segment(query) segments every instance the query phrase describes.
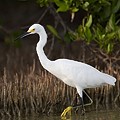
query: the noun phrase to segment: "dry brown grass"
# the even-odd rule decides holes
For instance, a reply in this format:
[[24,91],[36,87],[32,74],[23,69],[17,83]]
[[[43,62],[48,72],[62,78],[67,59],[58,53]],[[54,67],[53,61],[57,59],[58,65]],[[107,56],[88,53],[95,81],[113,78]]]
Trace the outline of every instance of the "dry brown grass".
[[[12,115],[19,116],[23,114],[26,115],[34,113],[55,113],[60,112],[67,106],[73,103],[73,98],[75,98],[76,94],[76,90],[73,88],[66,85],[48,72],[40,67],[39,61],[36,62],[35,58],[37,54],[33,54],[29,57],[28,56],[24,58],[24,56],[21,57],[20,52],[21,51],[14,51],[12,50],[7,53],[7,61],[0,78],[0,114],[1,116],[6,115],[10,116]],[[119,95],[120,91],[120,73],[118,68],[110,69],[109,68],[111,67],[105,67],[104,72],[108,73],[115,76],[117,79],[116,85],[115,87],[111,86],[108,85],[100,88],[92,89],[87,89],[87,91],[91,97],[94,101],[94,108],[98,109],[101,105],[105,105],[107,108],[115,105],[119,107],[120,97]],[[30,65],[26,64],[23,59],[27,58],[32,58],[32,64]],[[89,101],[87,99],[85,96],[85,103]],[[10,61],[14,59],[12,58],[16,59],[14,61]]]
[[0,100],[1,114],[6,114],[10,116],[11,114],[20,116],[22,114],[34,113],[46,113],[58,111],[61,111],[66,103],[70,103],[70,102],[72,98],[75,94],[75,90],[67,86],[60,81],[56,80],[56,78],[44,70],[45,71],[39,71],[40,74],[38,75],[34,73],[34,63],[30,70],[29,69],[29,73],[25,74],[21,72],[19,76],[16,72],[16,74],[14,74],[12,82],[10,79],[9,81],[9,75],[8,77],[6,71],[8,70],[4,69],[4,74],[2,78],[1,77],[0,90]]
[[[26,74],[22,73],[24,72],[19,73],[19,76],[16,72],[13,76],[13,80],[9,80],[9,78],[6,68],[4,68],[4,74],[0,81],[1,81],[0,86],[0,101],[1,115],[3,114],[19,116],[22,114],[26,115],[30,113],[54,113],[62,111],[65,107],[73,103],[73,99],[76,95],[76,91],[75,89],[65,85],[65,84],[46,71],[44,70],[39,70],[38,74],[35,73],[35,62],[34,62],[32,67],[30,67],[29,72]],[[112,104],[116,103],[120,101],[119,90],[120,86],[119,85],[119,81],[117,81],[116,86],[116,87],[109,86],[93,89],[88,89],[87,91],[91,97],[94,101],[96,108],[98,108],[98,105],[105,105]],[[119,78],[120,74],[117,74],[117,78]],[[88,100],[84,101],[87,102],[87,101]]]

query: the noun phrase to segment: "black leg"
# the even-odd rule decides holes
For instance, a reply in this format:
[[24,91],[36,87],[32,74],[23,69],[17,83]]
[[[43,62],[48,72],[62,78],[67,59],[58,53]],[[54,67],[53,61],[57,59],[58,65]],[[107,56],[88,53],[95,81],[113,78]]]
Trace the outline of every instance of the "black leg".
[[[91,105],[93,102],[92,100],[87,93],[83,90],[83,91],[90,101],[89,103],[85,104],[84,103],[83,97],[79,97],[81,98],[81,104],[73,105],[73,108],[77,108],[82,107],[82,115],[86,114],[85,113],[85,108],[83,107]],[[76,97],[75,96],[74,100],[77,104],[77,94]]]
[[84,104],[83,97],[81,97],[82,109],[82,115],[86,114],[85,113],[85,111]]
[[[85,113],[85,111],[84,104],[83,97],[79,97],[81,98],[81,103],[78,104],[74,104],[72,105],[74,109],[75,108],[81,107],[82,109],[82,115],[86,114]],[[73,102],[77,103],[77,95],[78,95],[77,93],[73,101]],[[76,109],[76,113],[78,110],[79,109]]]
[[87,93],[83,90],[83,91],[90,101],[89,103],[85,104],[84,105],[84,106],[88,106],[92,104],[93,102],[93,101]]

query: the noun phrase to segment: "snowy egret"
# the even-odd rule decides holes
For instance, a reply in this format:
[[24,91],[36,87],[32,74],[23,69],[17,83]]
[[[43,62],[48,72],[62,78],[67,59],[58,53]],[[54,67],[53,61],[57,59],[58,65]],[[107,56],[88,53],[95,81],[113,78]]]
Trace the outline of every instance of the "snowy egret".
[[[103,73],[99,71],[95,68],[87,64],[80,62],[72,60],[66,59],[58,59],[54,61],[49,60],[45,54],[43,49],[47,41],[47,35],[45,30],[43,26],[39,24],[33,24],[28,30],[26,34],[25,34],[20,38],[22,38],[28,35],[37,33],[39,35],[39,39],[40,39],[38,43],[37,44],[36,50],[40,61],[42,66],[48,71],[52,74],[54,75],[61,80],[66,84],[68,85],[76,88],[78,93],[80,97],[82,102],[82,108],[84,113],[84,107],[85,105],[83,103],[83,93],[85,88],[92,88],[100,86],[105,84],[114,85],[115,85],[116,79],[113,77],[107,74]],[[66,116],[67,112],[71,110],[73,107],[74,106],[70,106],[65,109],[61,115],[62,117]],[[92,102],[91,98],[85,93],[91,101],[92,104]]]

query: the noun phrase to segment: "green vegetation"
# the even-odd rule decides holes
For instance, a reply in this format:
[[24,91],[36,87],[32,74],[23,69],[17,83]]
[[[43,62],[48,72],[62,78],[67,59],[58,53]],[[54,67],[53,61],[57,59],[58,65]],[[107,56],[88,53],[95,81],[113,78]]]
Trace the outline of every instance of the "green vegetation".
[[[47,7],[51,5],[51,4],[55,6],[56,10],[57,13],[70,11],[71,15],[71,21],[75,20],[74,19],[75,14],[81,10],[81,9],[85,11],[86,15],[83,17],[82,24],[77,27],[75,31],[71,31],[69,28],[64,34],[65,38],[65,41],[81,40],[85,40],[88,44],[94,41],[95,42],[99,45],[99,47],[109,53],[113,50],[116,44],[118,44],[119,41],[120,43],[120,26],[119,28],[120,20],[120,14],[119,16],[120,8],[120,1],[118,0],[50,0],[37,0],[37,1],[40,5],[41,6],[45,6]],[[58,33],[56,33],[56,30],[51,27],[50,31],[58,38]],[[61,38],[62,40],[62,37]]]
[[[32,0],[30,1],[26,0],[24,1],[19,1],[20,4],[12,4],[12,8],[13,8],[10,13],[11,6],[10,8],[11,4],[8,0],[8,4],[2,5],[3,1],[1,3],[2,9],[4,8],[3,12],[7,10],[6,8],[9,8],[10,15],[3,13],[3,17],[0,18],[0,28],[1,32],[0,39],[1,40],[0,47],[1,48],[0,53],[0,107],[0,115],[1,119],[7,116],[11,117],[16,116],[27,115],[37,113],[35,114],[41,115],[41,113],[61,113],[66,106],[73,104],[80,103],[79,97],[75,102],[74,100],[76,93],[75,89],[66,85],[41,67],[38,57],[35,51],[36,48],[37,38],[31,38],[29,37],[22,40],[15,41],[15,39],[25,31],[31,24],[35,22],[43,24],[48,30],[48,43],[45,47],[45,52],[51,60],[59,58],[68,58],[84,62],[93,66],[100,70],[113,76],[117,79],[116,85],[114,87],[108,85],[103,87],[92,89],[85,89],[93,100],[94,101],[93,106],[85,107],[89,111],[97,109],[109,108],[120,107],[120,51],[119,47],[120,39],[120,30],[119,26],[120,22],[120,14],[119,16],[120,8],[120,0],[87,0],[89,1],[81,0],[37,0],[37,2]],[[68,25],[64,19],[64,15],[68,16],[71,15],[71,20],[68,17],[69,21],[71,21],[72,27]],[[74,22],[78,12],[80,13],[80,20],[78,24]],[[84,96],[84,103],[89,103],[88,99]],[[43,9],[39,9],[38,3],[41,7],[45,7]],[[34,10],[38,6],[38,11]],[[30,5],[29,10],[27,6],[27,5]],[[33,2],[37,5],[33,6]],[[56,37],[59,41],[55,40]],[[35,12],[38,16],[37,18]]]

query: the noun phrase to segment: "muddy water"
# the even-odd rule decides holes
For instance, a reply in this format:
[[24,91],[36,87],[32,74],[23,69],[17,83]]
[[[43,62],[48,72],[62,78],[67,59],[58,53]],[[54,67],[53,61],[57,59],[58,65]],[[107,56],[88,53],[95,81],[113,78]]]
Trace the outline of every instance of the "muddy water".
[[[65,120],[120,120],[120,111],[119,109],[115,109],[113,110],[107,110],[93,111],[87,112],[84,116],[78,115],[73,115]],[[30,116],[15,118],[13,116],[12,120],[61,120],[60,116],[59,115],[49,116],[39,116],[33,115],[35,116]],[[0,120],[11,120],[11,118],[3,118]]]

